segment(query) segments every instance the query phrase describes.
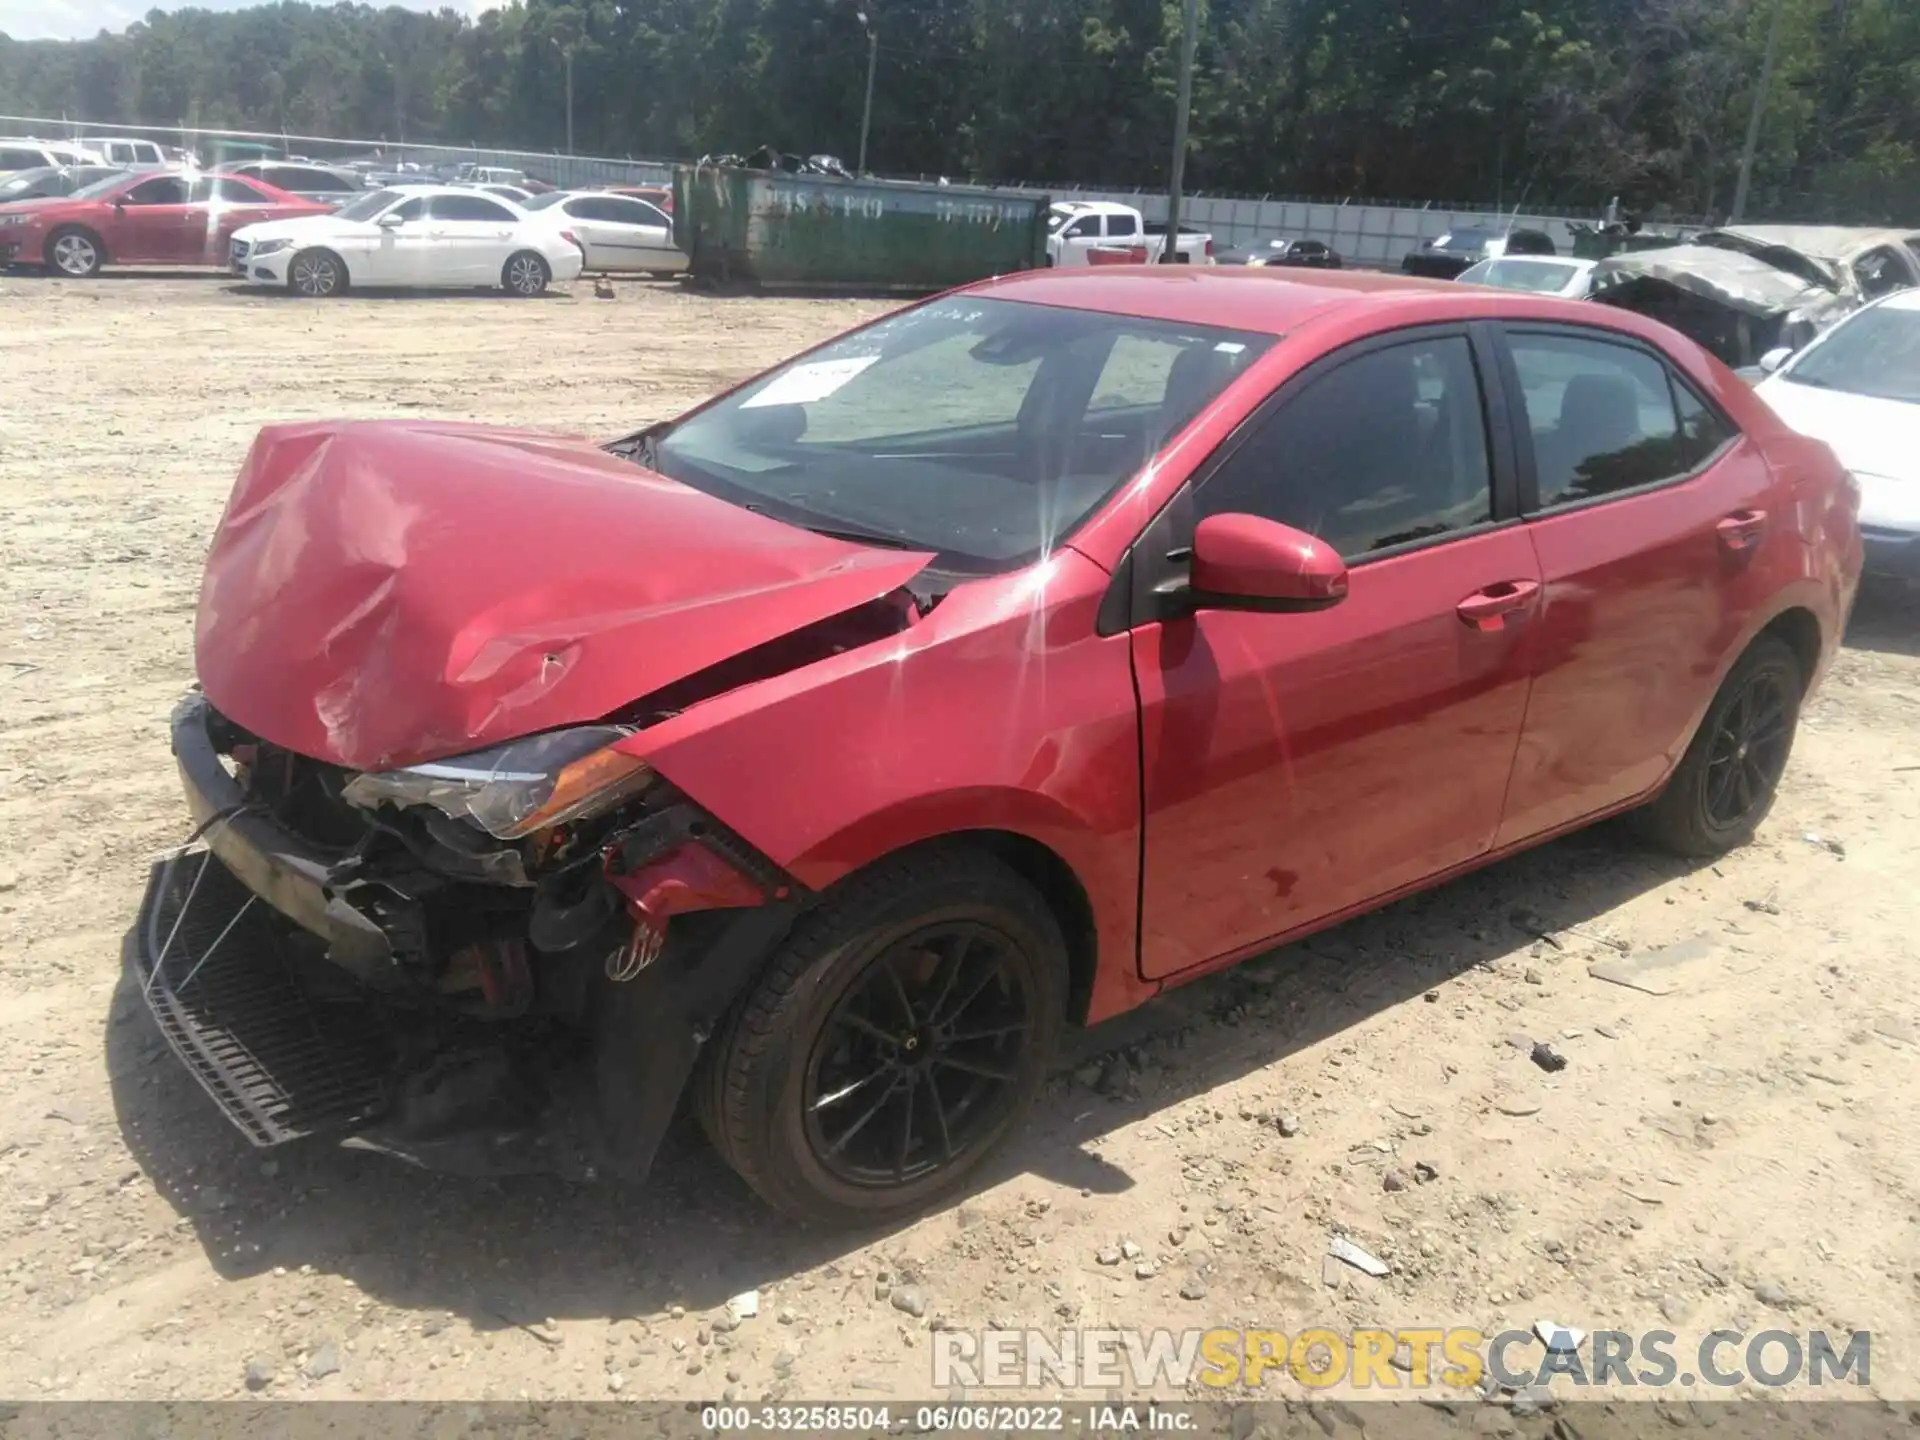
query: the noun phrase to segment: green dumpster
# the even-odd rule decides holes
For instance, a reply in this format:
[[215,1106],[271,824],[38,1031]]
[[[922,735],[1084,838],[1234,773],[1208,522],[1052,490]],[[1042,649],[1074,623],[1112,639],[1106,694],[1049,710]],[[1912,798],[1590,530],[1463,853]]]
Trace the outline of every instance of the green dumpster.
[[911,184],[710,166],[677,166],[674,178],[674,235],[695,279],[722,284],[742,283],[768,289],[930,292],[1045,264],[1049,196],[1016,195],[972,187]]

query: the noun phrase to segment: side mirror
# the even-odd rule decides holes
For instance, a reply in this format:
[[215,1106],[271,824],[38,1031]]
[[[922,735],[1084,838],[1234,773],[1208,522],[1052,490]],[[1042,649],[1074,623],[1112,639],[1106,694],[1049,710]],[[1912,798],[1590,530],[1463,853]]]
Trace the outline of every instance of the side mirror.
[[1775,347],[1761,356],[1757,367],[1765,374],[1771,375],[1781,369],[1794,353],[1791,347]]
[[1349,572],[1339,555],[1323,541],[1300,530],[1247,513],[1208,516],[1197,524],[1192,550],[1190,591],[1197,608],[1261,611],[1294,611],[1326,608],[1347,596]]
[[398,229],[404,222],[403,218],[396,213],[390,212],[381,216],[376,223],[379,228],[390,230]]

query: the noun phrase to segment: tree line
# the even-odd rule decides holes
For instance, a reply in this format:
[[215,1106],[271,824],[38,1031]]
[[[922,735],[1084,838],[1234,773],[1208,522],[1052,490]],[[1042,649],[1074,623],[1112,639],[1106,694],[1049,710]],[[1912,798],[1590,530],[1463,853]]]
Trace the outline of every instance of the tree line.
[[[872,34],[877,39],[870,165],[878,173],[1107,186],[1160,186],[1168,171],[1182,10],[1179,0],[520,0],[478,16],[288,1],[235,12],[156,11],[123,32],[74,42],[0,40],[0,113],[553,150],[566,138],[565,69],[573,65],[575,148],[584,153],[675,159],[768,146],[854,159]],[[1202,6],[1187,186],[1212,192],[1595,208],[1614,196],[1646,216],[1715,216],[1729,206],[1754,93],[1778,7],[1774,76],[1760,137],[1749,215],[1806,220],[1920,223],[1920,0],[1210,0]]]

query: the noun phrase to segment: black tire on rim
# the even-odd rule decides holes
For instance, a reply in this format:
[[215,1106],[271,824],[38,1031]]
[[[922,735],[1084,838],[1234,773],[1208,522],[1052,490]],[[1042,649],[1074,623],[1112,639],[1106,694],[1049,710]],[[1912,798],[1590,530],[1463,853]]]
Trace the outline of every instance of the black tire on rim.
[[1716,856],[1748,842],[1770,810],[1791,751],[1805,685],[1801,664],[1792,647],[1775,634],[1758,636],[1729,672],[1664,792],[1637,815],[1647,838],[1679,854],[1696,857]]
[[544,258],[532,251],[521,251],[511,256],[503,267],[502,286],[510,294],[526,298],[536,297],[545,292],[551,276],[550,268]]
[[991,853],[959,848],[905,855],[858,876],[805,917],[715,1038],[695,1083],[695,1105],[717,1149],[765,1200],[796,1219],[836,1227],[882,1223],[923,1208],[962,1185],[1014,1130],[1044,1079],[1065,1004],[1068,955],[1058,924],[1036,892]]
[[43,259],[50,269],[73,278],[88,278],[97,274],[105,261],[104,248],[98,236],[83,227],[69,226],[56,230],[46,240]]
[[316,249],[298,252],[289,265],[287,285],[290,291],[307,298],[324,299],[344,293],[347,283],[345,267],[331,252]]

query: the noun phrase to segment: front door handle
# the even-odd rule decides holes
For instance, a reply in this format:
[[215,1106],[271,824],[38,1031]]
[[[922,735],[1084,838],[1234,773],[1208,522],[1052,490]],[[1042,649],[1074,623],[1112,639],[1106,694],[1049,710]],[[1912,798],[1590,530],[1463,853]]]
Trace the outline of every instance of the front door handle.
[[1746,509],[1731,513],[1716,524],[1716,531],[1723,549],[1739,554],[1751,550],[1763,536],[1768,524],[1768,514],[1765,510]]
[[1496,632],[1506,628],[1510,620],[1517,623],[1532,606],[1540,587],[1538,582],[1530,579],[1501,581],[1486,586],[1461,600],[1455,610],[1462,622],[1482,632]]

